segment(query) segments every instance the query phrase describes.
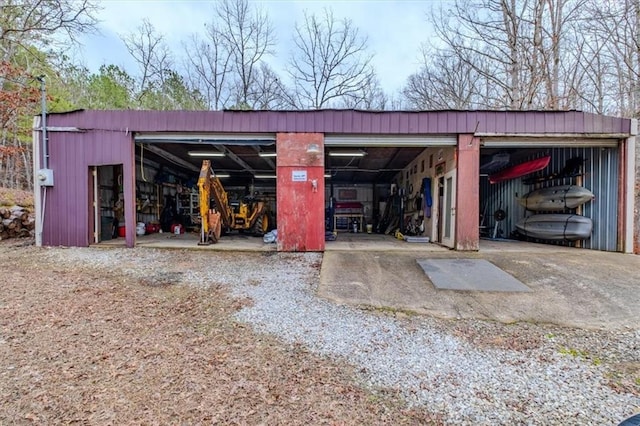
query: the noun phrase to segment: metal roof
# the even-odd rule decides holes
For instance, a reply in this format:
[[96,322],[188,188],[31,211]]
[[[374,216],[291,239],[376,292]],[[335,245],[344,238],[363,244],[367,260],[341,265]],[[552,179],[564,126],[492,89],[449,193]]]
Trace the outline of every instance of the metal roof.
[[231,173],[238,184],[249,182],[256,173],[274,173],[275,159],[260,157],[260,151],[273,151],[277,133],[295,132],[310,133],[323,133],[325,137],[325,154],[335,147],[363,147],[368,154],[361,158],[336,158],[325,155],[325,167],[336,181],[355,183],[368,183],[389,180],[419,154],[425,146],[455,146],[458,134],[477,134],[484,141],[494,141],[496,145],[509,140],[533,139],[556,140],[561,137],[570,140],[596,138],[614,140],[629,134],[632,120],[574,111],[466,111],[453,110],[433,111],[371,111],[349,110],[263,111],[207,111],[78,110],[65,113],[50,114],[47,127],[53,132],[123,132],[131,135],[138,144],[135,153],[140,156],[140,143],[149,148],[144,154],[147,159],[177,167],[187,174],[199,169],[201,159],[188,156],[188,150],[212,148],[224,151],[226,156],[212,161],[217,172]]

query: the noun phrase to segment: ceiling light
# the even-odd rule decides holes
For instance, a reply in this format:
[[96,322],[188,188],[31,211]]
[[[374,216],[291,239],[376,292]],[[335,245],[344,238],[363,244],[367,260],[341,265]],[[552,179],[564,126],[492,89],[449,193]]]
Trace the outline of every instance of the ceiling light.
[[276,157],[277,155],[277,153],[275,152],[260,152],[257,154],[261,157]]
[[330,174],[324,174],[324,177],[326,178],[330,178],[333,176]]
[[216,151],[190,151],[189,150],[188,155],[194,157],[222,157],[226,156],[224,152]]
[[275,175],[255,174],[254,177],[256,179],[276,179],[277,176]]
[[367,153],[363,151],[331,151],[328,156],[339,157],[362,157],[366,155],[367,155]]
[[230,174],[226,173],[214,173],[214,176],[220,178],[229,178],[230,176]]

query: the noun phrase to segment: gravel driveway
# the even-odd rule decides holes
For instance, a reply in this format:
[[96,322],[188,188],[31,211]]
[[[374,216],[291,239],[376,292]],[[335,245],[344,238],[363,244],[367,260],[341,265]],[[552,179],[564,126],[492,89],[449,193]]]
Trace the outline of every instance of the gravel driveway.
[[[640,410],[640,332],[639,328],[616,331],[591,331],[525,323],[508,325],[474,320],[445,320],[384,309],[366,310],[334,304],[316,296],[322,254],[239,253],[235,256],[167,250],[137,249],[42,249],[39,254],[46,260],[68,268],[84,265],[106,270],[117,267],[122,273],[138,276],[171,276],[185,286],[206,287],[220,285],[238,299],[251,298],[235,315],[237,319],[288,344],[301,345],[314,354],[345,362],[355,367],[358,381],[368,389],[390,389],[398,391],[410,406],[422,407],[442,417],[447,424],[598,424],[615,424]],[[191,259],[189,270],[185,272],[183,261],[187,255]]]

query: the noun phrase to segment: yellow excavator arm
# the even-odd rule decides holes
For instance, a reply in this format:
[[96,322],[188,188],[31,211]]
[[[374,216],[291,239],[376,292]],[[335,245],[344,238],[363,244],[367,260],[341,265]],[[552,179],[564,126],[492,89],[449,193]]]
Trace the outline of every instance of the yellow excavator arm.
[[[228,195],[218,177],[213,173],[209,160],[203,160],[198,181],[201,222],[201,235],[200,244],[208,244],[212,242],[217,242],[221,235],[222,229],[229,230],[251,231],[257,236],[262,236],[267,230],[269,223],[265,203],[261,201],[240,202],[236,213],[229,202]],[[211,210],[210,201],[213,197],[216,206]]]
[[[212,172],[209,160],[203,160],[198,181],[200,213],[202,226],[201,229],[201,239],[200,244],[208,244],[210,240],[215,243],[220,238],[222,225],[228,229],[233,218],[233,214],[228,202],[227,194],[218,178]],[[210,210],[210,200],[213,196],[215,203],[215,208]]]

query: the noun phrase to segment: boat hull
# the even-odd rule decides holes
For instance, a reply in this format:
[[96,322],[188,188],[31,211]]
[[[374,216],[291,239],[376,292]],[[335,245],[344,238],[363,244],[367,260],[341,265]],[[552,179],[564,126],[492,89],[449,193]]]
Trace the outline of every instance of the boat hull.
[[594,199],[594,194],[589,190],[581,186],[573,185],[559,185],[535,190],[530,192],[523,197],[518,199],[519,203],[528,210],[535,211],[562,211],[568,209],[574,209]]
[[548,166],[550,160],[550,156],[545,156],[513,166],[501,171],[490,175],[489,178],[489,183],[494,184],[506,180],[517,178],[543,169]]
[[570,214],[540,214],[527,217],[519,221],[515,226],[520,234],[528,237],[545,240],[560,241],[571,241],[589,239],[593,228],[593,223],[590,218],[578,215]]

